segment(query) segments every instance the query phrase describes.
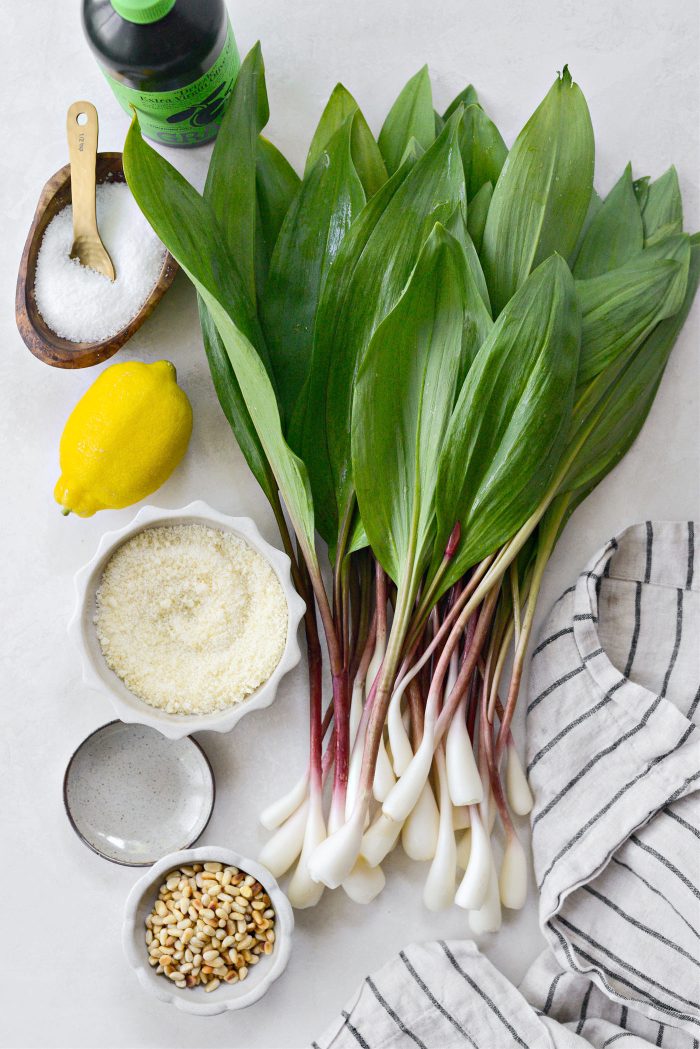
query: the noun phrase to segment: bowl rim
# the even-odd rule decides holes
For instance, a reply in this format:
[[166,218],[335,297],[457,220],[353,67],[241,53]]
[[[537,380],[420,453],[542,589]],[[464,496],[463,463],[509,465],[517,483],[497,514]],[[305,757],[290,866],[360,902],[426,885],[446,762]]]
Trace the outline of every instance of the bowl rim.
[[[259,1000],[282,974],[289,962],[295,921],[291,904],[272,874],[258,862],[224,846],[204,845],[171,853],[157,861],[132,887],[125,902],[122,941],[125,954],[141,985],[160,1000],[188,1013],[205,1016],[246,1008]],[[271,964],[268,970],[248,992],[235,998],[203,999],[196,1000],[183,997],[191,991],[181,992],[165,979],[161,980],[162,987],[154,981],[152,969],[148,966],[145,939],[143,935],[143,951],[139,950],[137,938],[141,931],[137,923],[139,905],[144,897],[170,868],[203,862],[216,861],[239,868],[257,879],[270,897],[276,916],[275,933],[275,949],[269,957]]]
[[[231,730],[243,716],[252,711],[266,708],[275,700],[280,680],[301,661],[301,652],[297,637],[298,628],[306,609],[305,603],[294,588],[291,577],[291,564],[287,555],[264,540],[252,518],[230,516],[217,511],[200,499],[179,508],[171,509],[148,505],[141,508],[127,525],[104,533],[92,558],[77,571],[74,577],[75,605],[68,627],[68,634],[77,648],[80,657],[83,684],[107,696],[119,720],[128,723],[140,723],[156,729],[168,738],[175,739],[200,731],[226,732]],[[96,588],[91,585],[96,574],[101,571],[115,550],[128,539],[146,528],[165,526],[187,518],[234,532],[266,558],[275,572],[282,588],[288,607],[287,636],[284,651],[270,677],[251,695],[230,707],[207,714],[172,714],[150,705],[131,692],[133,703],[122,696],[113,682],[119,680],[100,655],[99,669],[95,663],[87,637],[86,610]]]
[[[82,832],[75,821],[68,797],[68,785],[71,769],[78,754],[87,743],[96,735],[116,724],[129,725],[117,718],[99,726],[91,732],[76,746],[66,766],[62,784],[62,794],[64,809],[70,825],[81,842],[96,855],[105,860],[116,865],[131,868],[150,868],[158,859],[135,862],[117,859],[99,850]],[[211,798],[205,820],[195,837],[182,848],[191,848],[201,837],[211,820],[216,800],[216,781],[212,764],[201,743],[190,736],[183,736],[183,740],[194,745],[201,755],[209,774],[211,785]]]

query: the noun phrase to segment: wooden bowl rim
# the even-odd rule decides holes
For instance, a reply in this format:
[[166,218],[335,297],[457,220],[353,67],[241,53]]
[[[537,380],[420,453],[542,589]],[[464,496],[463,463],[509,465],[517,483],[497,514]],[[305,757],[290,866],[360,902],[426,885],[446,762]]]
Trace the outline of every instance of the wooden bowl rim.
[[[139,311],[126,327],[108,339],[95,343],[86,342],[78,343],[62,338],[52,331],[41,316],[33,295],[36,261],[43,234],[51,219],[47,219],[42,228],[42,221],[51,202],[63,191],[67,194],[66,204],[70,202],[70,164],[66,164],[51,176],[43,186],[24,245],[17,279],[15,305],[17,327],[25,344],[35,357],[52,366],[71,369],[90,366],[109,359],[128,341],[153,311],[172,283],[180,265],[166,249],[160,272],[150,294]],[[97,153],[97,184],[108,182],[110,174],[114,180],[126,182],[123,167],[123,156],[121,152],[108,151]]]

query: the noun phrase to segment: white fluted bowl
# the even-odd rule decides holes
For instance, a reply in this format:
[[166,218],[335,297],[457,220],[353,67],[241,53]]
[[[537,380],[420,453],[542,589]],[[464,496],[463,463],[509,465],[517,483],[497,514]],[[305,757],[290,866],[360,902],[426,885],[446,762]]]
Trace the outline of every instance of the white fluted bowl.
[[[270,872],[253,860],[247,858],[230,849],[216,846],[202,846],[169,854],[155,864],[133,887],[126,901],[123,931],[123,944],[127,959],[142,986],[160,1000],[169,1003],[184,1012],[205,1016],[246,1008],[261,998],[286,967],[290,956],[294,919],[291,905]],[[145,922],[158,896],[158,890],[167,872],[180,866],[214,861],[239,868],[257,879],[269,896],[275,913],[275,940],[273,952],[268,956],[263,955],[255,966],[250,966],[246,980],[232,984],[221,983],[214,991],[207,993],[203,987],[180,989],[148,964],[148,950],[145,940]]]
[[[80,654],[84,684],[108,696],[119,719],[126,723],[139,723],[153,727],[169,738],[177,739],[201,730],[227,732],[247,713],[267,707],[274,701],[281,678],[299,663],[301,655],[297,637],[298,627],[306,606],[292,585],[289,557],[265,541],[251,518],[226,516],[201,501],[195,501],[180,509],[171,510],[148,506],[141,509],[128,526],[104,534],[93,557],[75,576],[76,606],[67,630]],[[96,594],[106,565],[115,550],[127,540],[144,529],[175,524],[202,524],[238,535],[270,563],[278,578],[287,602],[288,616],[286,645],[281,658],[269,679],[247,698],[228,708],[205,714],[172,714],[150,705],[130,691],[122,680],[107,665],[95,629]]]

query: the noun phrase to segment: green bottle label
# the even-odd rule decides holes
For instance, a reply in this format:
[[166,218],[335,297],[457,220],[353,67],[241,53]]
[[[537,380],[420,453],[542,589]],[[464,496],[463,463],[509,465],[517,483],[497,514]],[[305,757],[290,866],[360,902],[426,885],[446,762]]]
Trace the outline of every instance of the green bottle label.
[[124,85],[105,73],[106,78],[117,99],[130,117],[132,106],[137,110],[142,133],[152,140],[171,146],[191,146],[207,142],[215,137],[221,122],[226,101],[233,85],[240,65],[240,58],[230,23],[226,39],[218,58],[206,73],[192,83],[167,92],[142,91]]

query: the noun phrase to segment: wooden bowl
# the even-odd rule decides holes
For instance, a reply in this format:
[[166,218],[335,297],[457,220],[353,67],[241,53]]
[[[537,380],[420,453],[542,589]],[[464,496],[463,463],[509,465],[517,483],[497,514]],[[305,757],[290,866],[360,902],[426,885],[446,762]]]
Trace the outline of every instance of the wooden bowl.
[[[132,336],[152,312],[173,281],[179,267],[173,257],[167,252],[157,281],[141,309],[126,327],[107,340],[96,343],[78,343],[60,337],[46,324],[37,307],[35,292],[35,279],[37,258],[45,230],[56,214],[71,202],[70,165],[66,165],[49,179],[42,191],[21,257],[16,290],[16,321],[21,337],[31,352],[44,363],[61,368],[81,368],[95,365],[113,356]],[[118,152],[104,152],[97,155],[96,170],[97,183],[126,181],[123,168],[122,154]]]

